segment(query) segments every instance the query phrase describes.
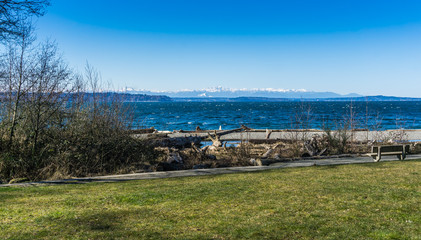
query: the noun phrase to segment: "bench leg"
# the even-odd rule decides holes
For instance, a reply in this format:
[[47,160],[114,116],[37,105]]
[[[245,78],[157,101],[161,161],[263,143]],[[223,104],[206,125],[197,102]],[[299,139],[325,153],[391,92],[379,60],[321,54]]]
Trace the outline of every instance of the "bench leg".
[[403,145],[402,153],[399,157],[398,155],[399,160],[404,160],[406,156],[406,151],[405,146],[407,145]]
[[373,157],[374,162],[379,162],[381,160],[381,156],[379,155],[375,156],[377,157]]
[[379,162],[381,159],[381,146],[379,146],[377,150],[377,155],[375,161],[375,162]]

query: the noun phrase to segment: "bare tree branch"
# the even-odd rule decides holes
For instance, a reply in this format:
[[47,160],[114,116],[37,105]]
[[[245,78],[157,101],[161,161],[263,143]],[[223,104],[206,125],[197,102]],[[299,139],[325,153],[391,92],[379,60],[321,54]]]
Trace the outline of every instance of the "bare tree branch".
[[0,40],[3,40],[14,37],[22,35],[21,29],[24,24],[25,26],[32,16],[39,17],[44,15],[46,7],[50,5],[50,0],[0,0]]

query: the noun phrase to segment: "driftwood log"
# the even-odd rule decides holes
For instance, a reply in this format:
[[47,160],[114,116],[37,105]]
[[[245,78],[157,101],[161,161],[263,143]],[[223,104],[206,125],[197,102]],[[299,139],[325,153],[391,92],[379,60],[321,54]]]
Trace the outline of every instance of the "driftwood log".
[[212,141],[212,145],[208,148],[211,150],[214,150],[223,146],[222,141],[220,139],[220,135],[217,134],[215,130],[213,137],[209,132],[208,135],[209,139]]
[[167,162],[171,164],[172,163],[183,164],[183,160],[178,151],[179,150],[173,149],[169,149],[169,152],[167,158]]
[[242,129],[247,130],[254,130],[242,124],[241,127]]
[[320,149],[323,147],[322,140],[319,136],[315,135],[311,138],[311,140],[304,141],[304,146],[310,156],[320,156],[324,153],[326,152],[327,148]]
[[228,134],[235,132],[240,132],[244,130],[243,128],[237,128],[235,129],[222,131],[216,132],[218,131],[214,131],[214,135],[222,136]]
[[280,144],[276,144],[275,146],[271,147],[266,147],[267,151],[263,154],[261,158],[264,159],[268,158],[275,154],[276,153],[275,149],[282,145]]
[[194,136],[189,136],[191,137],[182,137],[168,138],[170,137],[165,138],[161,138],[152,140],[152,145],[156,146],[157,147],[164,147],[175,148],[179,149],[191,147],[192,145],[193,144],[199,146],[203,138]]
[[271,130],[266,129],[266,135],[265,139],[269,139],[271,134],[272,134],[273,131]]
[[141,129],[137,129],[129,130],[129,133],[132,134],[140,134],[155,133],[157,130],[156,129],[152,127],[153,128]]

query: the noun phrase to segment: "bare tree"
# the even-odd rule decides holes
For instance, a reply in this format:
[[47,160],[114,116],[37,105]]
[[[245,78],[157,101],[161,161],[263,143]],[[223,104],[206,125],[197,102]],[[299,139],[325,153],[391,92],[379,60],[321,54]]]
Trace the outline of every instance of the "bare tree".
[[92,94],[92,98],[91,100],[93,107],[92,106],[93,114],[93,120],[95,121],[97,117],[98,113],[99,96],[99,94],[100,86],[103,84],[101,74],[88,62],[86,62],[85,67],[85,81],[88,86],[89,87]]
[[51,121],[57,121],[58,117],[53,117],[66,102],[67,94],[71,89],[70,84],[72,77],[69,69],[57,52],[57,48],[54,43],[48,42],[37,46],[33,46],[34,38],[32,35],[31,27],[26,27],[19,39],[8,44],[8,51],[4,59],[1,70],[0,87],[3,96],[2,101],[3,114],[1,123],[7,131],[6,137],[8,140],[8,146],[11,146],[15,137],[17,127],[19,124],[22,135],[33,137],[33,146],[36,147],[40,131],[48,125],[52,126]]
[[39,136],[42,131],[48,127],[57,125],[64,118],[57,114],[65,111],[59,111],[64,108],[72,88],[71,84],[72,76],[69,69],[57,52],[57,48],[55,44],[50,42],[46,42],[41,46],[39,51],[35,57],[35,63],[30,80],[30,85],[31,87],[28,94],[28,103],[26,106],[26,111],[28,123],[30,133],[29,134],[32,138],[33,146],[33,150],[36,150]]
[[7,38],[19,36],[23,33],[19,30],[22,30],[22,26],[26,25],[29,20],[33,16],[39,17],[45,14],[45,8],[50,4],[49,0],[0,0],[0,40],[9,39]]
[[16,126],[20,117],[19,109],[20,109],[26,95],[31,87],[30,77],[31,75],[32,67],[34,63],[31,55],[32,51],[31,46],[34,40],[32,33],[32,29],[31,25],[24,25],[20,31],[21,33],[18,39],[7,44],[7,52],[3,60],[0,81],[0,89],[3,94],[3,114],[2,118],[3,118],[2,124],[6,125],[8,130],[9,146],[12,144],[15,133]]
[[126,109],[121,99],[113,94],[102,92],[101,76],[95,69],[87,65],[85,76],[73,74],[58,52],[56,45],[48,41],[42,44],[36,44],[32,32],[32,16],[44,15],[45,7],[49,4],[49,0],[0,0],[0,43],[3,51],[0,59],[0,180],[19,177],[27,177],[31,179],[44,179],[52,176],[73,175],[77,176],[98,173],[115,172],[123,169],[127,171],[138,166],[140,162],[156,158],[157,154],[152,147],[130,135]]

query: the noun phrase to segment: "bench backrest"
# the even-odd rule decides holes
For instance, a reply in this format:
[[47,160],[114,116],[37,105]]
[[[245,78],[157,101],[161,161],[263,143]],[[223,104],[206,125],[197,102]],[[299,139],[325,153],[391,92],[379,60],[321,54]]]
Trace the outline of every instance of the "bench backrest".
[[409,152],[409,145],[385,145],[381,146],[374,146],[372,147],[372,151],[373,153],[377,153],[379,147],[381,148],[380,151],[383,152],[395,152],[402,151],[404,147],[405,148],[405,152]]

